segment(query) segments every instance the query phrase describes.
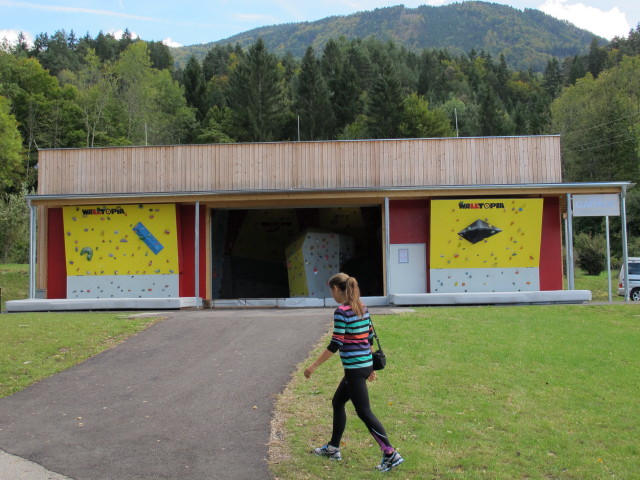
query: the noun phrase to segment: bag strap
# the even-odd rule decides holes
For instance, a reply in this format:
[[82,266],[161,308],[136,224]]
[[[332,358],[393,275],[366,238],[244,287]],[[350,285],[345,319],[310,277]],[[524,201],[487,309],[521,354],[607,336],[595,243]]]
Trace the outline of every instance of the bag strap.
[[373,333],[374,339],[376,340],[378,347],[379,350],[382,351],[381,344],[380,346],[379,338],[377,335],[371,316],[370,317],[370,323]]

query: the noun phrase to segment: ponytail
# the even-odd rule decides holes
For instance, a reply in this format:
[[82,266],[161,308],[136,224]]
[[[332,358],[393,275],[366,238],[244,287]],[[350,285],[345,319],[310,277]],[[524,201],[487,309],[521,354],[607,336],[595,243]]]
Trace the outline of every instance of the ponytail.
[[360,298],[360,291],[357,280],[355,278],[343,273],[339,273],[332,276],[329,280],[329,287],[337,286],[341,291],[345,293],[346,299],[345,303],[351,307],[355,314],[361,317],[364,315],[364,307]]

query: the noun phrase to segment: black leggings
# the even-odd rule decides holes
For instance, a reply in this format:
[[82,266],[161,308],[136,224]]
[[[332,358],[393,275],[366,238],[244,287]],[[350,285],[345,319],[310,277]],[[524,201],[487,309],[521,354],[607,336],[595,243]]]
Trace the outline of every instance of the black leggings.
[[342,436],[346,426],[346,414],[345,405],[350,399],[354,406],[358,417],[361,419],[384,453],[389,453],[393,451],[393,448],[389,442],[385,429],[373,413],[370,407],[366,378],[348,378],[345,376],[341,381],[337,388],[332,401],[333,411],[333,430],[331,439],[329,444],[335,447],[339,447]]

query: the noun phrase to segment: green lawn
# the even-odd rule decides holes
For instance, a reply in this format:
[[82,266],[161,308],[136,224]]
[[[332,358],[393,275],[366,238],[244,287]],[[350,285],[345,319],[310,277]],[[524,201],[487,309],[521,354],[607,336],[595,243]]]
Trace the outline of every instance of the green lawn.
[[[53,374],[66,369],[102,351],[111,347],[159,320],[158,318],[132,318],[120,312],[100,313],[82,312],[78,313],[4,313],[0,315],[0,397],[9,395]],[[0,269],[0,288],[2,288],[2,310],[7,300],[28,298],[28,265],[1,264]]]
[[[407,462],[391,474],[398,478],[459,479],[640,479],[640,420],[636,410],[640,389],[638,366],[640,362],[640,305],[613,305],[423,308],[412,314],[378,317],[376,325],[389,359],[389,366],[370,387],[372,405]],[[303,365],[278,401],[270,450],[270,464],[276,479],[370,479],[379,457],[378,450],[358,419],[351,412],[343,446],[344,461],[334,464],[310,454],[311,448],[326,443],[330,434],[330,400],[341,372],[337,357],[318,369],[310,381],[301,376]],[[8,395],[100,352],[146,327],[155,320],[130,318],[120,313],[77,313],[0,314],[0,396]],[[3,299],[26,298],[28,278],[26,266],[1,266],[0,275]],[[594,300],[606,299],[606,277],[576,277],[576,288],[594,290]],[[325,337],[312,356],[327,346]]]
[[5,302],[8,300],[23,299],[28,298],[29,290],[29,270],[28,265],[18,264],[0,264],[0,286],[2,297],[1,311],[5,311]]
[[158,318],[129,318],[129,314],[115,313],[67,313],[16,313],[0,315],[0,397],[12,394],[40,380],[70,367],[96,354],[113,346],[159,320]]
[[[411,314],[377,317],[376,326],[388,356],[388,366],[370,387],[372,405],[394,443],[407,461],[392,474],[395,478],[456,479],[640,479],[640,417],[637,412],[640,384],[638,369],[640,362],[640,308],[636,305],[421,308]],[[352,479],[373,478],[373,467],[379,460],[379,450],[351,409],[342,447],[344,460],[336,463],[310,454],[311,448],[326,443],[331,431],[331,397],[342,372],[338,358],[332,358],[308,380],[304,379],[301,366],[283,395],[279,398],[272,435],[270,465],[277,479]],[[327,346],[325,338],[312,357]]]
[[[608,286],[608,280],[606,271],[597,276],[590,276],[585,274],[580,269],[576,269],[575,276],[575,288],[582,290],[590,290],[592,293],[592,300],[597,302],[608,301],[608,294],[607,290]],[[611,271],[611,286],[612,302],[624,302],[624,296],[617,296],[617,290],[619,275],[619,270]],[[566,279],[565,281],[565,289],[566,287]]]

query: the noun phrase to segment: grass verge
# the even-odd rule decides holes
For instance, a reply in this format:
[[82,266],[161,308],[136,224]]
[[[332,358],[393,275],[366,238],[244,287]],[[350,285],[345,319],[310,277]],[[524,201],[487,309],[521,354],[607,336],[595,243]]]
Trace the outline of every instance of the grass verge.
[[130,336],[157,322],[159,318],[130,317],[126,314],[118,313],[16,313],[0,315],[0,397],[12,394],[36,382],[79,363],[88,358],[116,345]]
[[[7,396],[49,376],[71,367],[92,356],[114,346],[134,334],[157,322],[159,318],[130,317],[120,312],[100,313],[38,313],[16,313],[0,315],[0,397]],[[28,298],[29,266],[20,264],[0,264],[0,288],[2,288],[2,311],[7,300]]]
[[[608,282],[607,271],[603,272],[596,276],[587,275],[579,269],[576,269],[575,276],[575,288],[581,290],[590,290],[592,293],[592,301],[597,302],[608,302]],[[612,302],[624,302],[624,296],[618,296],[617,290],[619,277],[619,270],[615,270],[611,272],[611,282]],[[566,287],[566,278],[565,280],[565,289]]]
[[[377,317],[376,326],[390,363],[370,387],[372,407],[407,462],[392,473],[395,478],[462,479],[599,479],[640,477],[640,418],[637,414],[638,383],[637,366],[640,362],[640,310],[637,305],[426,308],[410,314]],[[342,446],[344,461],[335,463],[309,454],[312,447],[326,443],[331,433],[331,397],[341,374],[338,358],[332,358],[308,380],[304,379],[301,368],[277,402],[270,447],[270,467],[276,479],[371,479],[380,451],[348,405],[349,419]],[[311,355],[316,356],[326,345],[326,337]]]
[[5,301],[10,300],[21,299],[28,298],[29,270],[29,266],[21,264],[0,264],[0,286],[2,298],[2,302],[0,306],[0,311],[5,311]]

